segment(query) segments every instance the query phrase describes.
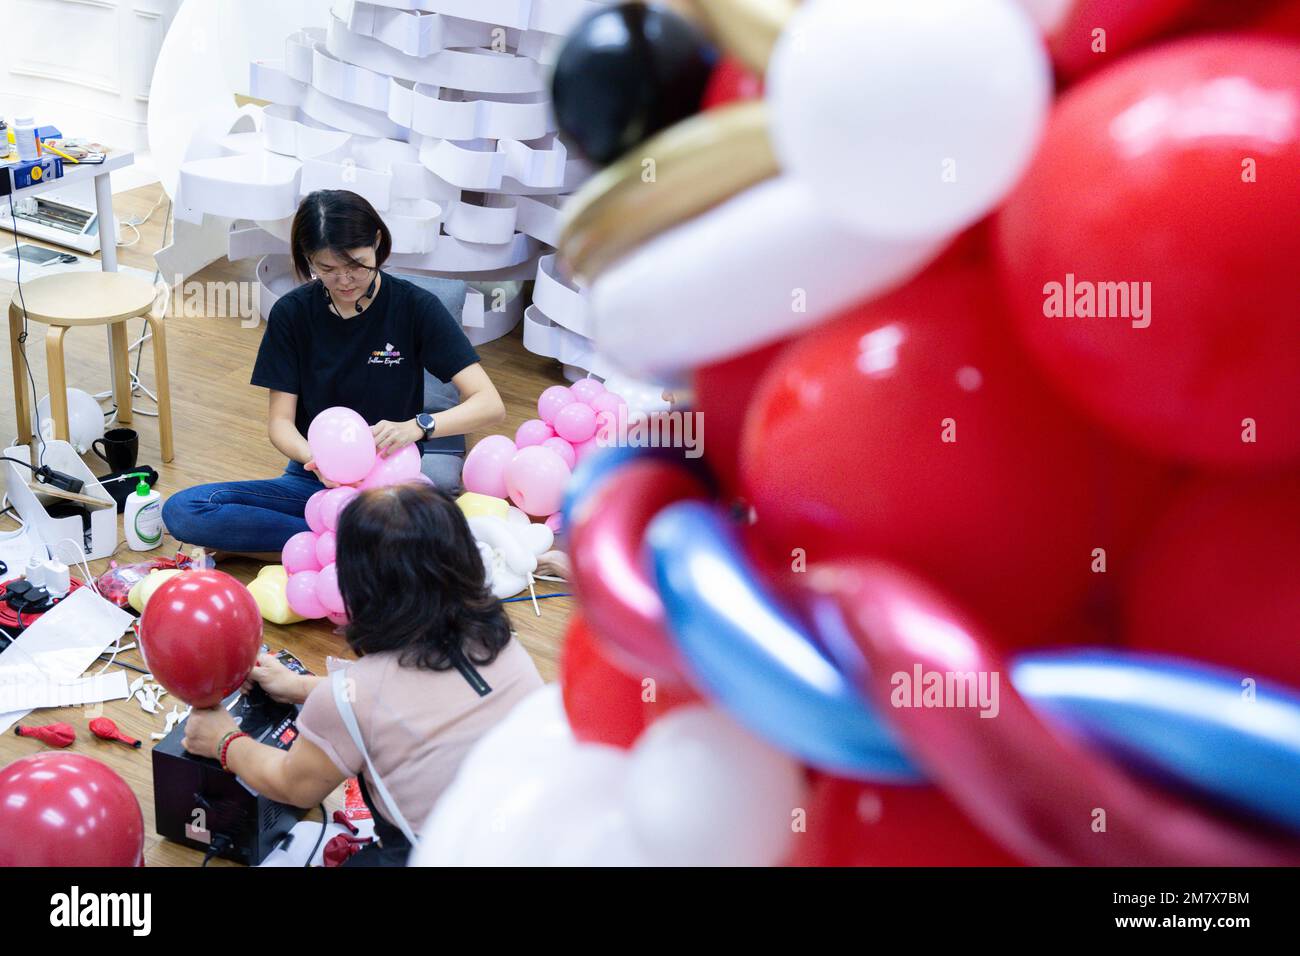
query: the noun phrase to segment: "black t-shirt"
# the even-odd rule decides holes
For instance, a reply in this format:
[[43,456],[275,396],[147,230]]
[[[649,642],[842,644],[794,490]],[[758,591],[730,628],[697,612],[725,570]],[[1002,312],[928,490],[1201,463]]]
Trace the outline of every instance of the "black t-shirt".
[[320,281],[310,281],[281,297],[272,308],[252,373],[252,385],[298,395],[295,424],[304,437],[315,415],[327,408],[340,405],[354,409],[371,425],[383,420],[398,422],[412,419],[424,408],[424,370],[445,382],[480,359],[461,328],[435,296],[403,279],[383,272],[378,297],[359,315],[346,319],[333,314]]

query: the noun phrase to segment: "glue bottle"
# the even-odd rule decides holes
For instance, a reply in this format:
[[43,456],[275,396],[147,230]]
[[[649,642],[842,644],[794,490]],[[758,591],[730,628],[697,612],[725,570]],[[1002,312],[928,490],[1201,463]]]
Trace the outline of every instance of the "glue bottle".
[[145,473],[133,473],[128,477],[136,477],[140,479],[133,494],[128,495],[124,511],[124,529],[130,549],[137,551],[149,551],[155,549],[161,544],[163,531],[161,512],[161,494],[148,486]]

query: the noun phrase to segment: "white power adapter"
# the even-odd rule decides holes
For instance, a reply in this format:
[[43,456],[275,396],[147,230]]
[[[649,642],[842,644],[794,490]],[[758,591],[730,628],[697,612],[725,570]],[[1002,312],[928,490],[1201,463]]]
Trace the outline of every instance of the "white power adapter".
[[70,574],[69,567],[63,563],[53,559],[43,564],[44,580],[44,586],[52,598],[60,599],[67,595],[70,589]]

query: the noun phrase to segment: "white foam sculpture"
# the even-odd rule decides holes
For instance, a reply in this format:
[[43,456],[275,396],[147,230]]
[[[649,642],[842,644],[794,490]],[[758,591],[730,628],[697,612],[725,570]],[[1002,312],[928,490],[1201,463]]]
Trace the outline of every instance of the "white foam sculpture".
[[[243,18],[246,31],[262,30],[254,5],[187,0],[168,33],[154,78],[148,131],[161,179],[175,205],[176,241],[157,255],[165,276],[186,276],[224,254],[235,260],[258,255],[259,307],[264,318],[277,298],[296,284],[287,254],[289,223],[301,197],[318,188],[347,188],[368,198],[394,234],[390,269],[470,280],[461,323],[475,345],[503,335],[523,320],[526,348],[564,363],[569,376],[610,374],[592,347],[585,294],[555,271],[553,254],[560,201],[591,173],[591,167],[570,155],[556,132],[547,86],[549,65],[564,34],[581,18],[614,0],[337,0],[306,18],[326,25],[296,29],[285,39],[282,58],[251,61],[245,93],[271,105],[238,107],[221,63],[202,60],[221,55],[205,37],[229,35],[231,17]],[[522,311],[517,282],[537,278],[533,304]]]

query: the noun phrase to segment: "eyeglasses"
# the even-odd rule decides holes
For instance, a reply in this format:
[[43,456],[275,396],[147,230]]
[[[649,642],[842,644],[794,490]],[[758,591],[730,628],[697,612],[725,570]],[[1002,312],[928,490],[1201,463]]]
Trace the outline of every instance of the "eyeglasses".
[[360,281],[371,273],[377,271],[378,267],[353,267],[342,269],[319,268],[313,265],[313,274],[323,282],[328,283],[336,282],[345,277],[354,281]]

